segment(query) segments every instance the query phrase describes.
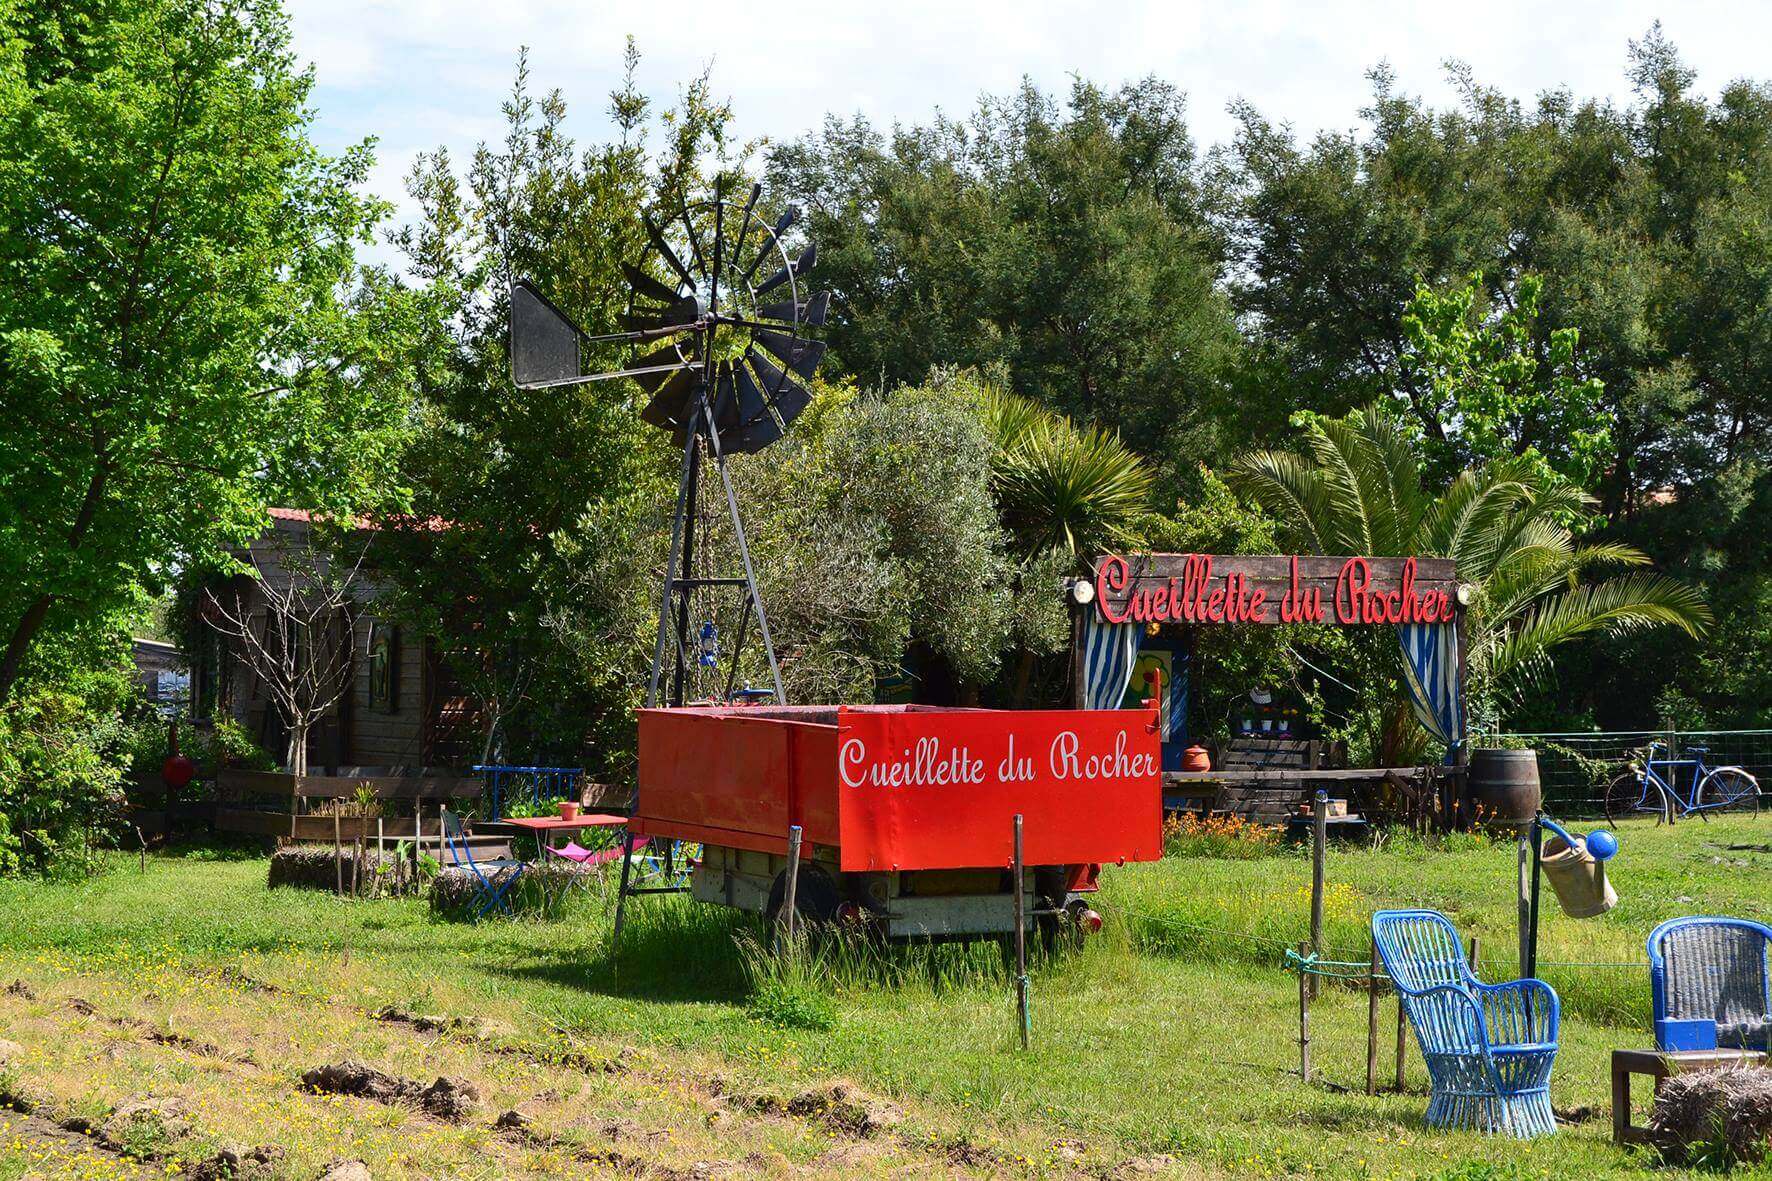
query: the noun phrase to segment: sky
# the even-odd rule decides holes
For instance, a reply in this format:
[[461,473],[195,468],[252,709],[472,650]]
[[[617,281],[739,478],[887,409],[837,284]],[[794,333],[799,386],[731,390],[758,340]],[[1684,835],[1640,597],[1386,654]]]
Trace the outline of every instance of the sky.
[[520,47],[528,46],[535,89],[560,88],[569,106],[568,130],[584,143],[607,134],[607,94],[619,84],[625,38],[632,33],[643,56],[637,80],[659,109],[672,103],[684,82],[711,66],[714,93],[733,102],[738,138],[793,139],[833,114],[862,114],[879,124],[925,121],[937,110],[964,115],[982,94],[1008,92],[1025,77],[1061,93],[1076,74],[1108,86],[1154,73],[1187,91],[1193,135],[1202,148],[1227,141],[1235,128],[1226,106],[1240,98],[1305,136],[1326,129],[1353,129],[1370,92],[1365,73],[1380,60],[1391,64],[1400,90],[1446,104],[1454,99],[1442,63],[1453,58],[1470,63],[1479,81],[1527,99],[1565,85],[1580,96],[1628,98],[1627,51],[1659,19],[1708,94],[1735,78],[1771,76],[1772,2],[1606,0],[1370,3],[1263,0],[1111,4],[886,0],[856,3],[773,0],[770,4],[580,0],[289,0],[296,53],[316,67],[317,141],[334,151],[372,134],[379,141],[372,189],[402,203],[402,179],[417,153],[445,144],[462,160],[476,143],[499,135],[499,111]]

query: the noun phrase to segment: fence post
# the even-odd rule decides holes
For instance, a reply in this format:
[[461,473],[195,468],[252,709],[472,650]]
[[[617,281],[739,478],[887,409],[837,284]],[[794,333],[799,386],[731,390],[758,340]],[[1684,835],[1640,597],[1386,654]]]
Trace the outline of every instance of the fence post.
[[1298,998],[1300,1062],[1301,1080],[1308,1085],[1311,1078],[1309,1012],[1310,991],[1309,980],[1310,976],[1309,967],[1310,961],[1308,944],[1300,944],[1299,985]]
[[792,825],[789,830],[786,874],[782,917],[787,943],[791,946],[796,935],[797,882],[803,835],[801,825]]
[[1530,833],[1533,826],[1530,822],[1521,832],[1518,844],[1518,866],[1517,915],[1519,976],[1523,978],[1528,975],[1530,924],[1530,882],[1532,861]]
[[341,896],[344,892],[344,883],[342,863],[342,852],[341,823],[337,801],[334,801],[334,810],[333,814],[334,824],[335,878],[335,893]]
[[[1313,955],[1321,956],[1323,947],[1322,938],[1326,852],[1326,824],[1328,803],[1326,789],[1317,789],[1313,801],[1312,853],[1312,882],[1310,928],[1310,949]],[[1317,977],[1313,974],[1308,975],[1310,996],[1317,996]]]
[[1400,1094],[1405,1088],[1406,1034],[1406,1017],[1403,994],[1393,981],[1393,988],[1397,1001],[1395,1040],[1396,1058],[1395,1081],[1395,1090]]
[[1017,1008],[1021,1045],[1025,1052],[1029,1047],[1031,1036],[1031,1022],[1026,965],[1023,841],[1023,814],[1014,815],[1013,828],[1013,869],[1012,880],[1015,933]]
[[1378,1038],[1379,990],[1378,981],[1381,962],[1375,940],[1371,946],[1368,982],[1368,1022],[1366,1056],[1366,1094],[1376,1095],[1376,1073]]

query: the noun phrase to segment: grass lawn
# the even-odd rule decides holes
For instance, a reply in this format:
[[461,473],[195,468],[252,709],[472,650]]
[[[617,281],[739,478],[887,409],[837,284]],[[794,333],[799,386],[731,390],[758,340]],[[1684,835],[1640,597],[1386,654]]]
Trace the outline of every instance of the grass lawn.
[[[1426,1076],[1410,1037],[1407,1093],[1364,1096],[1365,994],[1331,987],[1312,1012],[1318,1085],[1297,1078],[1296,988],[1278,953],[1307,930],[1309,863],[1293,852],[1248,861],[1186,857],[1108,871],[1101,903],[1109,928],[1085,950],[1041,961],[1034,974],[1034,1051],[1017,1052],[1009,984],[995,945],[897,950],[883,959],[839,949],[803,979],[750,980],[730,915],[673,898],[640,901],[616,972],[607,954],[608,900],[587,893],[557,921],[439,922],[416,900],[357,902],[265,886],[266,862],[166,855],[83,882],[0,884],[0,989],[0,1036],[18,1046],[0,1062],[0,1086],[48,1118],[103,1122],[118,1105],[145,1095],[182,1098],[179,1126],[138,1129],[150,1170],[13,1129],[17,1114],[0,1112],[0,1177],[161,1175],[190,1169],[227,1141],[283,1147],[276,1175],[309,1179],[340,1157],[366,1160],[376,1178],[785,1175],[1524,1177],[1640,1171],[1650,1160],[1609,1144],[1608,1050],[1648,1043],[1643,937],[1660,918],[1687,913],[1772,914],[1772,852],[1727,847],[1772,842],[1772,818],[1627,826],[1613,876],[1622,904],[1600,920],[1563,919],[1547,892],[1541,972],[1565,998],[1564,1036],[1553,1092],[1559,1110],[1592,1107],[1598,1114],[1549,1140],[1526,1144],[1425,1130]],[[1365,918],[1378,905],[1433,905],[1482,940],[1486,978],[1512,977],[1514,848],[1457,837],[1441,850],[1403,839],[1377,851],[1331,853],[1328,943],[1344,959],[1366,958]],[[301,1074],[349,1054],[421,1083],[445,1073],[474,1081],[484,1106],[458,1124],[400,1105],[304,1092]],[[839,1108],[789,1100],[842,1079],[901,1108],[904,1122],[871,1133]],[[387,1006],[460,1020],[440,1031],[374,1017]],[[1389,1078],[1393,1006],[1385,1000],[1380,1078]],[[496,1117],[514,1107],[529,1118],[526,1130],[494,1129]]]

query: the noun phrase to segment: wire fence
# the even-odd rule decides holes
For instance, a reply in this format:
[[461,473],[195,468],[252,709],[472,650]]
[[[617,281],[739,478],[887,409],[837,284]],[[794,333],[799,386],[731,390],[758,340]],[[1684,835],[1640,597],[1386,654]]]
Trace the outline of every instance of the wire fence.
[[[1603,793],[1607,784],[1628,767],[1652,741],[1667,744],[1677,758],[1694,757],[1694,748],[1703,748],[1701,756],[1708,767],[1739,766],[1761,781],[1763,792],[1772,788],[1772,730],[1651,731],[1502,733],[1481,739],[1478,743],[1536,748],[1545,808],[1561,815],[1576,818],[1598,817],[1603,811]],[[1683,794],[1690,794],[1692,767],[1681,767],[1675,785]]]

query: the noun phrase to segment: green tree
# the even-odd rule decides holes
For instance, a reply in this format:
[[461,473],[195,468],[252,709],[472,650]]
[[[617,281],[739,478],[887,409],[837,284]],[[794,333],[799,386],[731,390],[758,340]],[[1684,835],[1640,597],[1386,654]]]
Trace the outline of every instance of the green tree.
[[[1439,556],[1455,559],[1459,578],[1476,592],[1465,619],[1473,716],[1488,723],[1523,680],[1544,669],[1551,649],[1585,635],[1667,626],[1695,636],[1712,618],[1699,589],[1669,577],[1638,570],[1593,579],[1596,573],[1649,565],[1646,555],[1627,545],[1578,539],[1567,523],[1585,511],[1589,500],[1580,490],[1527,459],[1510,456],[1461,472],[1437,495],[1425,490],[1413,435],[1389,407],[1377,403],[1344,418],[1308,417],[1303,452],[1260,450],[1243,455],[1231,469],[1231,481],[1278,518],[1290,539],[1306,553]],[[1386,754],[1396,754],[1412,739],[1406,706],[1393,672],[1384,683],[1378,703],[1385,717]],[[1394,635],[1373,640],[1394,669],[1398,657]]]
[[820,253],[819,282],[834,291],[830,338],[836,364],[858,381],[889,386],[923,381],[936,366],[1001,367],[1010,389],[1087,424],[1116,429],[1141,454],[1164,461],[1210,454],[1227,400],[1226,375],[1239,338],[1217,286],[1224,247],[1205,216],[1182,94],[1167,83],[1148,79],[1111,92],[1079,80],[1062,104],[1030,85],[1006,97],[984,99],[970,119],[880,131],[864,120],[828,120],[822,132],[772,150],[767,168],[774,188],[806,203]]
[[[489,757],[502,747],[525,759],[589,759],[596,773],[621,777],[631,754],[631,711],[651,653],[649,625],[673,500],[676,465],[667,437],[638,420],[635,386],[624,381],[521,392],[510,381],[507,324],[511,280],[532,278],[591,334],[619,331],[629,292],[619,265],[643,255],[642,207],[696,189],[703,159],[720,153],[730,112],[711,99],[706,76],[691,82],[678,106],[655,121],[635,79],[639,55],[629,44],[625,82],[608,100],[615,137],[583,148],[566,132],[567,107],[558,90],[535,94],[523,56],[503,109],[504,138],[478,147],[464,172],[443,148],[419,158],[407,181],[421,216],[394,234],[430,311],[430,334],[418,351],[414,440],[406,454],[402,480],[412,489],[412,512],[387,519],[373,559],[388,590],[386,608],[440,644],[455,674],[480,706],[480,733],[460,736],[465,758]],[[622,351],[609,346],[587,360],[595,368],[620,368]],[[655,153],[646,140],[656,121],[665,137]]]
[[225,547],[263,529],[266,504],[282,502],[342,513],[383,496],[404,410],[405,369],[397,341],[414,314],[385,277],[357,272],[353,245],[366,240],[381,208],[355,191],[371,160],[367,145],[330,159],[308,142],[310,76],[292,62],[286,19],[271,0],[143,0],[61,5],[4,0],[0,5],[0,413],[0,645],[0,702],[14,692],[44,638],[85,636],[98,645],[171,567],[225,560]]
[[1486,320],[1477,313],[1481,276],[1441,293],[1422,283],[1402,315],[1405,344],[1401,369],[1414,380],[1415,394],[1408,404],[1422,430],[1430,472],[1447,476],[1463,467],[1508,456],[1534,459],[1579,487],[1592,486],[1611,451],[1611,432],[1598,413],[1604,388],[1599,378],[1580,378],[1574,370],[1579,330],[1572,326],[1551,330],[1541,356],[1533,335],[1543,280],[1537,275],[1523,275],[1517,283],[1513,303]]

